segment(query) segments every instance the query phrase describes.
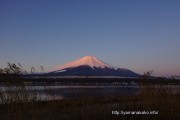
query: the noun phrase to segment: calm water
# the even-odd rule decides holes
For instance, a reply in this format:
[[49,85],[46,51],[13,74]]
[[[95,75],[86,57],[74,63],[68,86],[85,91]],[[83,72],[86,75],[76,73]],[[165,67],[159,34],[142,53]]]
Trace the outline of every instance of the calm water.
[[[56,99],[67,98],[72,98],[87,97],[96,96],[94,97],[109,96],[114,96],[127,95],[131,95],[138,94],[140,87],[138,86],[27,86],[26,89],[28,90],[29,94],[35,94],[39,96],[39,97],[46,98]],[[23,89],[19,87],[7,87],[1,86],[0,89],[4,92],[8,90],[9,91],[17,91]]]
[[[140,86],[136,85],[128,85],[124,86],[122,85],[120,86],[28,86],[24,89],[28,90],[28,94],[35,95],[44,100],[60,99],[67,98],[72,98],[89,97],[93,97],[112,96],[132,95],[140,94],[141,90]],[[1,92],[11,91],[15,91],[22,90],[22,88],[20,87],[10,87],[0,86]],[[160,87],[165,87],[165,88],[174,90],[176,92],[178,91],[180,94],[180,87],[178,86],[171,86],[165,85]],[[155,89],[159,87],[159,86],[153,86],[154,88]]]

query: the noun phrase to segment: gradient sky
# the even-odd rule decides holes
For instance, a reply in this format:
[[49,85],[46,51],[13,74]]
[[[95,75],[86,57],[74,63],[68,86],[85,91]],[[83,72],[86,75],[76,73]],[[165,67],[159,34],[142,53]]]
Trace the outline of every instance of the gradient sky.
[[93,55],[114,66],[127,68],[141,74],[149,70],[153,70],[155,75],[180,75],[180,0],[0,0],[0,67],[6,67],[6,62],[21,63],[28,71],[32,65],[38,69],[38,66],[42,65],[47,70],[57,66],[88,55]]

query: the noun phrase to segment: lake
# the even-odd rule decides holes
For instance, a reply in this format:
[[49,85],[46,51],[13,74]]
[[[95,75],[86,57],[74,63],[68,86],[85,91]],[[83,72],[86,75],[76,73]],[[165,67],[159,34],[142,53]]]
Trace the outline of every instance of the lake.
[[[131,95],[136,95],[140,93],[142,87],[141,87],[138,85],[127,85],[109,86],[87,86],[73,85],[66,86],[68,85],[65,85],[61,86],[27,86],[23,88],[22,86],[18,87],[19,86],[0,86],[1,93],[12,94],[12,93],[17,94],[18,92],[22,92],[24,89],[29,95],[36,96],[38,99],[43,100],[50,100],[65,99],[72,98],[91,97],[102,97],[109,96],[113,97],[120,96],[126,95],[124,96]],[[174,91],[171,93],[180,93],[180,86],[170,85],[162,85],[160,86],[156,85],[152,85],[153,89],[157,89],[160,87],[169,90]]]

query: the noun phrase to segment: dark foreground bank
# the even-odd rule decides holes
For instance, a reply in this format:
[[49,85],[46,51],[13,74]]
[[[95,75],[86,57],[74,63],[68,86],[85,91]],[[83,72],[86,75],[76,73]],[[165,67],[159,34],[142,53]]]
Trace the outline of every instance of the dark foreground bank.
[[[155,89],[149,85],[145,85],[144,87],[141,87],[141,93],[137,95],[133,95],[129,96],[124,95],[113,97],[109,96],[101,97],[89,97],[83,96],[77,99],[66,99],[46,101],[39,101],[35,98],[28,100],[29,96],[28,92],[22,87],[24,90],[24,92],[20,91],[15,93],[10,93],[9,98],[5,97],[9,100],[7,103],[3,93],[1,91],[0,97],[1,101],[4,100],[4,104],[0,104],[0,120],[55,120],[53,119],[62,120],[114,120],[118,119],[135,120],[157,120],[161,119],[166,120],[176,120],[180,119],[180,93],[174,94],[170,89],[166,89],[162,87]],[[11,101],[11,97],[16,97],[15,101]]]

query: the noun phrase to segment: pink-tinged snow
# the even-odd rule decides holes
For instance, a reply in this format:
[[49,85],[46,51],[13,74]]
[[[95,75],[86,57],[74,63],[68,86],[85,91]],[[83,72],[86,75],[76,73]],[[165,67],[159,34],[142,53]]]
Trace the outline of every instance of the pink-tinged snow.
[[104,67],[110,68],[114,68],[114,67],[104,62],[93,56],[86,56],[84,57],[79,59],[72,62],[66,64],[62,66],[57,67],[58,70],[62,70],[68,68],[72,68],[85,65],[88,66],[90,66],[92,68],[96,67],[97,68],[106,68]]

